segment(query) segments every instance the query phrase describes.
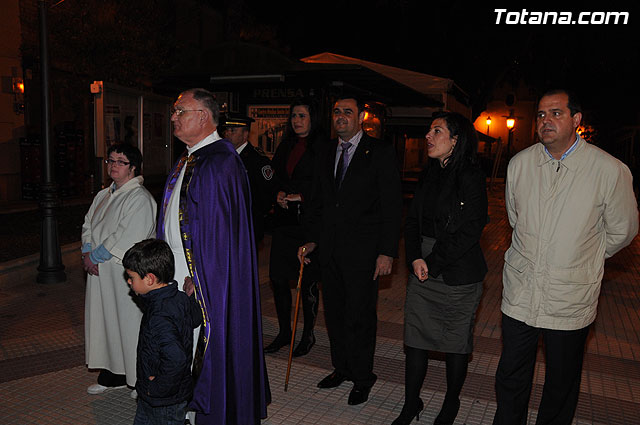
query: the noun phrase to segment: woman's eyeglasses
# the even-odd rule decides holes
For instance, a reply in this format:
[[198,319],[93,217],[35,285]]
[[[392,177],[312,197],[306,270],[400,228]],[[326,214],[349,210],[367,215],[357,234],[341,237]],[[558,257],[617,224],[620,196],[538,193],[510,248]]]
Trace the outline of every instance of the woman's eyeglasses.
[[107,159],[106,158],[105,163],[112,166],[117,164],[119,166],[127,166],[131,163],[129,162],[128,162],[120,160]]

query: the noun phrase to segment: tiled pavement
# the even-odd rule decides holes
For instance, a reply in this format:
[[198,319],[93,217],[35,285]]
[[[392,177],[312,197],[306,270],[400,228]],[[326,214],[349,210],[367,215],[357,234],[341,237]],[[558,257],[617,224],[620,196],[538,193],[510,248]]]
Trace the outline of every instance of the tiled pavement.
[[[0,424],[131,424],[136,404],[129,396],[130,391],[122,389],[95,396],[86,395],[86,387],[95,382],[97,374],[84,366],[83,330],[84,278],[79,262],[78,243],[64,246],[64,260],[68,277],[67,283],[46,286],[35,283],[37,255],[0,265]],[[403,400],[402,313],[407,272],[402,258],[395,264],[393,275],[382,280],[380,285],[378,341],[375,364],[378,380],[367,403],[359,406],[348,406],[346,400],[351,386],[346,384],[332,390],[318,390],[315,384],[331,370],[327,336],[321,314],[316,329],[318,342],[309,355],[294,360],[288,391],[283,391],[287,357],[284,351],[266,357],[273,399],[263,424],[389,424],[400,412]],[[598,317],[589,337],[578,408],[575,424],[640,424],[640,238],[636,238],[632,245],[607,261]],[[485,231],[482,243],[489,265],[489,271],[475,329],[475,349],[462,395],[461,409],[455,424],[490,424],[495,410],[494,376],[500,353],[500,303],[502,256],[509,243],[510,234],[500,190],[492,192],[490,204],[491,221]],[[426,406],[419,423],[432,423],[444,398],[445,378],[442,356],[430,362],[422,394]],[[265,341],[270,342],[277,330],[274,308],[267,275],[269,237],[260,251],[260,273]],[[539,355],[528,423],[534,424],[544,375],[543,355]]]

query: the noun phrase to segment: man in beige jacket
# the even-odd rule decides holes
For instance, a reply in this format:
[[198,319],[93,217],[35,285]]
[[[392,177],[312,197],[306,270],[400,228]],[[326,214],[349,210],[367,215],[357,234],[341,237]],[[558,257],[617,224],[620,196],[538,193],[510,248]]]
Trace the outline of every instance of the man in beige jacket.
[[502,323],[503,349],[496,375],[497,409],[493,424],[525,424],[539,337],[543,336],[546,361],[545,382],[536,424],[570,424],[574,415],[579,393],[584,347],[590,325],[595,319],[605,260],[629,244],[638,232],[638,211],[632,187],[632,174],[623,163],[596,147],[585,142],[576,132],[582,117],[579,104],[573,95],[563,90],[548,91],[540,100],[537,115],[537,132],[540,142],[517,154],[509,163],[506,187],[506,205],[510,223],[513,229],[512,244],[506,253],[503,274]]

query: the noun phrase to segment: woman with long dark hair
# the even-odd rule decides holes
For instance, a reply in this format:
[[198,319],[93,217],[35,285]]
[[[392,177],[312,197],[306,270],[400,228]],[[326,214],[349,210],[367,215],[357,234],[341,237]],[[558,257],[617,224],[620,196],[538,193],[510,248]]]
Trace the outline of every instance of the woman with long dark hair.
[[405,369],[405,402],[400,416],[394,421],[394,425],[408,424],[418,417],[424,406],[419,394],[427,371],[429,351],[444,352],[446,361],[447,390],[442,408],[435,421],[436,425],[452,424],[457,416],[460,404],[459,396],[466,377],[469,358],[472,348],[475,315],[482,293],[482,282],[488,269],[479,243],[483,229],[487,222],[487,196],[484,176],[476,160],[477,135],[470,121],[458,113],[447,112],[436,115],[426,138],[429,162],[421,178],[406,219],[405,232],[406,257],[411,272],[406,291],[404,337],[406,358]]
[[[291,311],[292,299],[289,282],[298,278],[299,263],[297,257],[297,248],[306,242],[302,225],[306,202],[310,199],[316,158],[324,140],[322,132],[318,128],[317,104],[312,98],[301,98],[295,100],[291,105],[289,121],[283,140],[278,147],[272,161],[277,189],[275,216],[276,227],[273,233],[270,256],[270,268],[269,273],[273,289],[279,327],[279,332],[274,341],[265,347],[264,353],[272,353],[289,344],[291,337]],[[320,275],[318,266],[310,264],[304,271],[301,287],[301,296],[304,318],[304,327],[302,337],[293,354],[298,357],[307,354],[315,343],[314,326],[318,310],[319,293],[318,286]]]

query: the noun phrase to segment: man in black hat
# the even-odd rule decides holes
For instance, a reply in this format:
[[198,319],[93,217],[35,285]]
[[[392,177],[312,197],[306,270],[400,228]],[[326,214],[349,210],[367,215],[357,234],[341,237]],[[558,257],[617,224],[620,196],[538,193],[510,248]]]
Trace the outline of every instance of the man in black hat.
[[273,171],[270,160],[260,149],[253,146],[248,140],[252,118],[238,115],[227,114],[221,118],[222,136],[230,141],[240,156],[248,173],[251,191],[254,232],[257,245],[264,237],[265,217],[272,208],[275,197],[275,190],[273,182]]

